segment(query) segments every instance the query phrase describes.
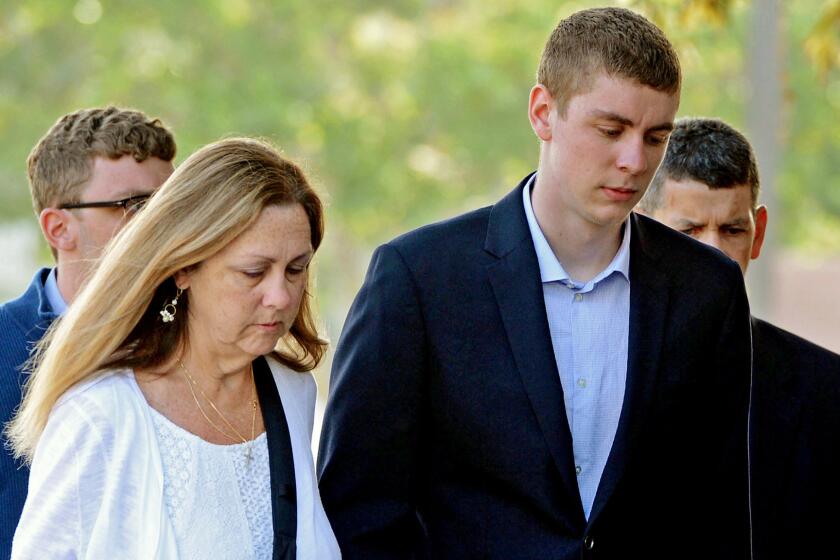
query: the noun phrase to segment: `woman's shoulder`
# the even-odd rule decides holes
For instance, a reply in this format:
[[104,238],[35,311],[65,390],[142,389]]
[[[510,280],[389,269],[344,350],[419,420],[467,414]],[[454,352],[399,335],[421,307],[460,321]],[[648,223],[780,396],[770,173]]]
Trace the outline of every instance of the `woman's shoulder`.
[[110,370],[100,372],[74,386],[63,395],[52,409],[39,441],[33,466],[39,455],[57,456],[75,449],[74,453],[92,457],[103,450],[109,454],[121,444],[124,448],[126,443],[144,439],[136,437],[148,426],[142,395],[137,387],[131,370]]
[[120,410],[126,411],[126,401],[136,401],[138,392],[132,369],[116,369],[114,370],[102,370],[74,386],[61,396],[56,403],[54,411],[71,408],[84,410],[87,415],[92,417],[101,415],[112,416],[113,412]]

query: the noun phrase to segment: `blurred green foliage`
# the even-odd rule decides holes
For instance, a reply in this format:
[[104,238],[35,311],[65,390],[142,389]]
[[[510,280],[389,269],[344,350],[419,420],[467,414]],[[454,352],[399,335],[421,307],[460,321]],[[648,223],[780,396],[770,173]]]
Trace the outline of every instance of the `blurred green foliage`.
[[[24,163],[33,144],[60,115],[81,107],[111,103],[135,107],[162,118],[177,134],[180,161],[195,148],[223,136],[238,134],[266,136],[303,165],[329,200],[328,235],[321,270],[327,298],[345,301],[355,290],[371,246],[409,228],[495,200],[537,164],[537,144],[528,125],[525,108],[543,43],[558,19],[578,9],[599,4],[591,1],[403,0],[212,0],[183,2],[111,0],[5,0],[0,7],[0,221],[31,214]],[[785,219],[778,227],[785,243],[840,251],[840,125],[834,118],[840,105],[840,77],[837,73],[839,1],[800,0],[783,4],[786,60],[784,159],[778,181]],[[629,0],[618,3],[645,12],[662,26],[680,51],[685,73],[681,114],[719,116],[744,129],[744,107],[751,97],[745,75],[745,53],[750,3],[736,0]]]

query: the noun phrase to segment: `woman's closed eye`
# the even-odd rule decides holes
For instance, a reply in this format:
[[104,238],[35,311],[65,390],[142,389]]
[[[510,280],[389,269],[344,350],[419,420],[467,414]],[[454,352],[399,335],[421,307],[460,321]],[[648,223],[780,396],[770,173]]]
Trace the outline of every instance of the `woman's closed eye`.
[[308,263],[305,265],[295,265],[287,267],[286,274],[290,276],[296,276],[300,275],[304,273],[308,270]]

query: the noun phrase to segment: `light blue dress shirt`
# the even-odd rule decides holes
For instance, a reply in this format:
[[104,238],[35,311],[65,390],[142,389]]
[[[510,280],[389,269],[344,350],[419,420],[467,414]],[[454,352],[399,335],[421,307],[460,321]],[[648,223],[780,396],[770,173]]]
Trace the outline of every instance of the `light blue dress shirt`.
[[45,294],[50,305],[56,315],[63,315],[67,309],[67,305],[61,294],[57,285],[57,270],[54,266],[50,272],[44,286]]
[[552,345],[564,395],[566,413],[573,440],[573,451],[581,500],[585,514],[589,518],[599,483],[611,449],[617,428],[624,398],[628,355],[628,337],[630,290],[629,273],[630,251],[630,218],[623,225],[623,239],[617,253],[609,265],[589,282],[581,283],[570,278],[555,255],[540,228],[533,211],[530,194],[535,174],[523,190],[523,201],[532,239],[537,253]]

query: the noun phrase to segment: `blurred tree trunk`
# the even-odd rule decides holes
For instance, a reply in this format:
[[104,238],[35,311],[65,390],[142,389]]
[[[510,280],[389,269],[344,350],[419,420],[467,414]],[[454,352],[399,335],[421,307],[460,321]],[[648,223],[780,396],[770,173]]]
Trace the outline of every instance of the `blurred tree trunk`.
[[751,97],[747,104],[747,124],[748,134],[757,158],[761,183],[760,202],[768,206],[769,222],[761,257],[750,265],[748,280],[751,307],[755,315],[772,319],[774,308],[774,273],[778,256],[778,228],[782,222],[782,209],[778,203],[777,188],[777,177],[782,151],[780,132],[782,116],[782,35],[779,16],[780,0],[754,0],[752,6],[752,17],[747,74],[750,85]]

